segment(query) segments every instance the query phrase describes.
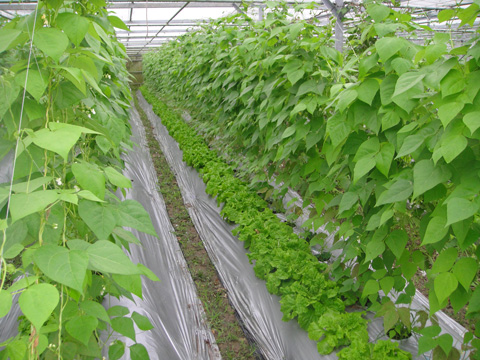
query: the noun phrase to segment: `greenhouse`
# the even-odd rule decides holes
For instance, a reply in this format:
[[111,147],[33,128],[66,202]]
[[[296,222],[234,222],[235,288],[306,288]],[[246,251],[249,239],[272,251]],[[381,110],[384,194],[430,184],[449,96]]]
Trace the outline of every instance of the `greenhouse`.
[[48,359],[217,360],[222,359],[303,360],[480,359],[480,272],[480,0],[348,0],[284,1],[44,0],[0,0],[0,360]]

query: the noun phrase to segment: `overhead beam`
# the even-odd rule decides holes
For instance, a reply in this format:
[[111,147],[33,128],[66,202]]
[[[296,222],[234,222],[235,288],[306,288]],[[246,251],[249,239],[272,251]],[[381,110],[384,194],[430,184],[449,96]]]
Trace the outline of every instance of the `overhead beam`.
[[157,38],[175,38],[178,36],[172,35],[156,35],[158,36],[150,35],[146,36],[138,35],[134,35],[132,36],[117,36],[116,38],[119,40],[128,40],[143,39],[148,40],[146,39]]
[[[185,7],[189,5],[188,1],[187,3],[180,8],[168,21],[166,25],[161,28],[156,34],[155,36],[158,36],[163,29],[170,23],[174,21],[174,19]],[[153,38],[150,42],[145,45],[145,47],[149,45],[153,40]],[[142,49],[138,52],[140,52],[144,49]]]
[[[121,36],[125,36],[129,34],[130,34],[130,37],[133,34],[143,33],[147,33],[147,31],[134,31],[136,32],[131,31],[117,30],[116,33],[117,37]],[[169,29],[166,29],[162,30],[162,33],[183,33],[188,30]]]
[[[162,8],[179,8],[183,6],[187,2],[163,3],[141,3],[135,2],[133,3],[110,3],[108,7],[110,9],[142,9],[149,8],[147,9]],[[215,3],[195,3],[188,6],[190,8],[216,8],[221,7],[232,8],[232,2],[217,2]]]
[[[193,0],[189,3],[226,3],[226,2],[230,4],[234,3],[239,4],[243,4],[245,0],[231,0],[227,1],[223,0]],[[135,4],[147,3],[150,5],[156,3],[185,3],[185,1],[179,0],[135,0]],[[248,4],[254,5],[258,5],[265,4],[267,1],[260,1],[256,0]],[[124,3],[128,1],[122,0],[109,0],[110,4]],[[291,0],[287,0],[286,3],[290,5],[294,5],[297,4],[297,1]],[[313,2],[320,2],[320,0],[317,0]]]
[[[163,39],[168,40],[177,38],[172,36],[168,37],[163,37],[157,36],[157,37],[150,39],[142,39],[144,40],[138,39],[133,39],[129,41],[129,46],[130,44],[134,45],[138,45],[152,43],[157,39],[161,40]],[[123,41],[120,42],[124,43]]]
[[13,19],[15,16],[15,15],[10,13],[6,11],[0,11],[0,16],[9,20]]
[[3,11],[33,11],[37,8],[37,4],[36,2],[34,3],[0,3],[0,10]]
[[[166,0],[142,0],[128,1],[110,0],[107,7],[110,9],[121,9],[144,8],[176,8],[184,6],[187,2],[186,1]],[[242,4],[244,0],[231,0],[227,1],[223,0],[194,0],[190,2],[189,8],[216,7],[232,7],[232,4]],[[37,1],[33,1],[15,2],[11,0],[6,1],[0,1],[0,10],[7,10],[17,11],[21,10],[28,11],[34,11],[37,5]],[[255,6],[264,5],[266,1],[254,1],[251,5]],[[296,5],[295,1],[290,0],[286,2],[289,5]],[[325,2],[330,0],[321,0]]]
[[[148,23],[149,26],[164,26],[168,24],[168,25],[173,26],[189,26],[194,25],[198,23],[204,22],[208,22],[210,20],[202,19],[190,19],[186,20],[175,20],[171,21],[161,20],[149,20]],[[134,21],[130,21],[124,22],[128,26],[147,26],[147,22],[144,20],[132,20]]]

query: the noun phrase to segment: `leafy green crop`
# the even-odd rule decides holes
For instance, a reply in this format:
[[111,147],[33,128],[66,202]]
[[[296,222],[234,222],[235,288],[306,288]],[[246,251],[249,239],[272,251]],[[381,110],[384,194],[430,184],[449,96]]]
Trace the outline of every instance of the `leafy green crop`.
[[353,342],[368,343],[368,334],[366,326],[366,321],[362,317],[363,313],[345,313],[341,314],[331,313],[327,313],[319,319],[319,321],[311,323],[308,329],[310,339],[318,341],[318,350],[320,354],[328,354],[340,346],[349,345]]
[[[393,291],[400,292],[396,305],[410,303],[416,291],[411,282],[418,270],[426,270],[431,315],[450,304],[456,312],[467,305],[467,317],[478,319],[480,292],[475,286],[480,254],[476,245],[480,236],[480,172],[479,131],[480,47],[477,29],[466,44],[456,47],[449,33],[439,32],[411,22],[411,16],[374,1],[368,1],[347,43],[347,49],[343,55],[333,49],[330,26],[321,27],[291,17],[284,3],[272,3],[264,21],[255,22],[243,13],[215,21],[144,56],[144,74],[150,87],[194,114],[195,126],[233,159],[257,189],[275,181],[280,195],[290,187],[298,191],[307,205],[315,207],[305,228],[316,230],[322,226],[336,235],[333,249],[342,249],[342,256],[333,263],[331,275],[344,283],[338,291],[346,298],[360,291],[362,303],[369,301],[371,310],[378,311],[385,304],[377,297],[380,289],[388,296]],[[476,1],[468,6],[449,9],[439,13],[439,20],[452,26],[470,27],[478,17],[480,4]],[[398,35],[401,31],[415,37],[415,31],[429,32],[431,38],[422,46]],[[224,210],[230,216],[242,217],[240,200]],[[272,264],[257,262],[256,271],[264,279]],[[473,333],[466,337],[465,348],[480,345]],[[274,291],[283,280],[273,276],[268,285]],[[385,313],[391,320],[399,315],[394,306]],[[254,227],[243,234],[248,243],[254,236]],[[447,356],[452,346],[443,349]],[[353,259],[357,265],[348,268]],[[410,321],[404,316],[399,321]]]
[[[106,310],[101,304],[105,296],[142,296],[141,275],[158,280],[152,272],[141,264],[133,264],[121,248],[140,241],[123,226],[156,235],[149,216],[140,204],[132,200],[120,201],[115,193],[131,187],[131,181],[120,173],[124,165],[120,155],[131,148],[129,119],[130,94],[125,49],[114,37],[114,27],[127,28],[117,17],[107,15],[105,0],[79,1],[46,0],[39,2],[34,13],[0,24],[0,159],[8,159],[7,154],[14,154],[12,183],[0,184],[0,265],[1,269],[0,304],[0,318],[11,310],[13,295],[19,295],[18,304],[23,314],[20,318],[18,335],[1,344],[0,359],[46,358],[71,359],[101,357],[102,346],[110,346],[109,359],[119,359],[125,351],[125,344],[118,340],[110,345],[111,329],[135,341],[134,322],[142,331],[152,328],[147,318],[120,306]],[[146,358],[144,345],[136,344],[130,347],[131,359]],[[4,287],[7,271],[13,278],[23,275],[9,287]],[[99,332],[107,332],[107,341],[103,343]],[[19,265],[7,264],[13,258]]]
[[339,360],[352,360],[363,359],[386,360],[392,360],[396,359],[403,360],[411,360],[413,355],[398,348],[398,343],[383,340],[379,340],[376,344],[356,340],[352,342],[352,346],[344,348],[337,353]]

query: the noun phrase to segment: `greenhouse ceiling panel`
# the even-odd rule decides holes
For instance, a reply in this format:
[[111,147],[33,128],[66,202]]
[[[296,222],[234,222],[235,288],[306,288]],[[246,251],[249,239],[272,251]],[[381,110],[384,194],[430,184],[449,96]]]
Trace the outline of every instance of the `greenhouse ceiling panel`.
[[[114,0],[107,2],[107,6],[110,11],[124,21],[130,31],[117,29],[118,39],[125,45],[128,55],[132,57],[140,56],[147,51],[175,38],[198,26],[202,23],[238,12],[244,11],[243,1],[237,0],[210,0],[178,1],[150,0],[124,1]],[[293,10],[294,5],[302,2],[311,3],[310,1],[286,1],[292,8],[292,13],[297,17],[314,20],[317,24],[324,25],[336,18],[343,26],[337,25],[336,36],[340,36],[346,28],[355,26],[357,19],[352,15],[356,12],[350,10],[363,6],[363,0],[314,0],[314,10],[305,10],[299,13]],[[416,23],[441,30],[444,25],[438,23],[437,16],[439,11],[457,5],[459,1],[451,0],[401,0],[396,2],[395,6],[388,2],[390,6],[410,12]],[[37,1],[24,1],[0,0],[0,17],[10,19],[18,15],[26,15],[37,7]],[[266,1],[254,1],[249,3],[248,14],[257,20],[265,14]],[[465,34],[469,29],[458,33],[454,37],[460,41],[470,34]],[[462,6],[468,7],[472,0],[461,1]],[[425,37],[430,36],[426,32]]]

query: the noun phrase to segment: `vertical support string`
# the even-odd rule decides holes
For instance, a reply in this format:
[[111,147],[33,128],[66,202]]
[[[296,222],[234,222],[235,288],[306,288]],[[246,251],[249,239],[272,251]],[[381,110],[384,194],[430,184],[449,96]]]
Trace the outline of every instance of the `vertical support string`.
[[26,76],[24,84],[24,88],[23,92],[21,108],[19,121],[17,138],[16,143],[13,162],[13,166],[9,189],[9,193],[6,212],[6,219],[8,219],[11,197],[12,193],[16,161],[20,139],[20,135],[25,103],[26,94],[26,90],[28,82],[29,71],[31,62],[31,57],[33,49],[33,42],[35,30],[38,11],[38,2],[35,9],[33,26],[31,39],[30,43],[29,54],[27,63]]

